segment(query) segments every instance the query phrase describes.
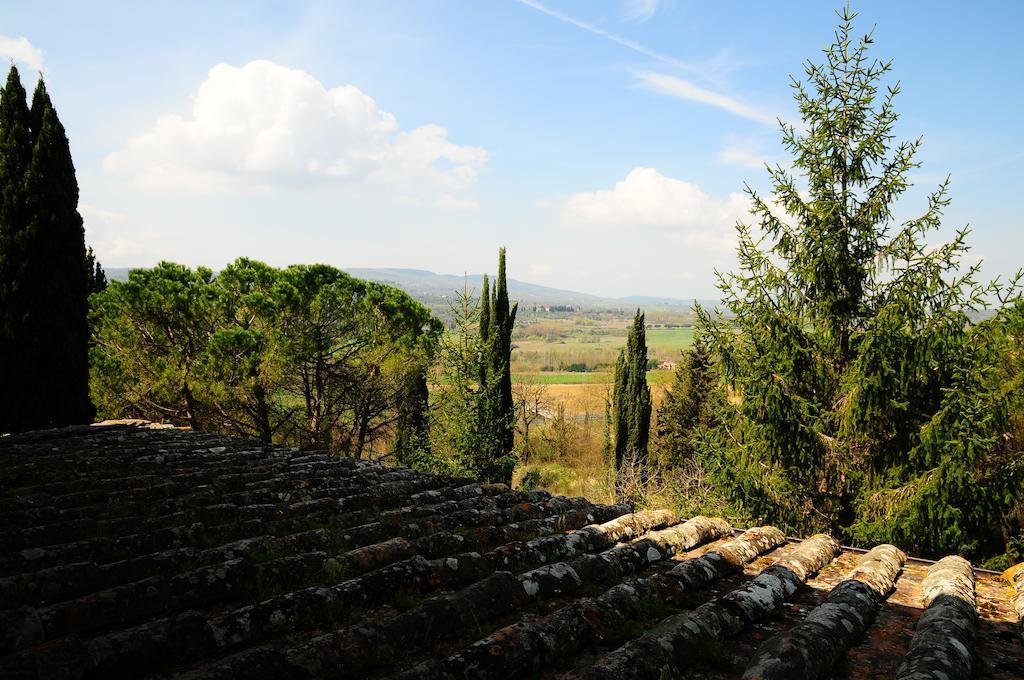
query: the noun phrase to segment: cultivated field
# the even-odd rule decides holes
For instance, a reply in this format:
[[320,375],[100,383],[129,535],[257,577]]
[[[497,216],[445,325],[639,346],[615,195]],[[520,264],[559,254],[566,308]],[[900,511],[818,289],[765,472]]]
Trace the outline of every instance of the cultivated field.
[[[518,321],[512,356],[513,379],[517,395],[526,400],[534,418],[526,443],[522,428],[518,438],[521,460],[513,483],[522,484],[526,475],[532,475],[531,484],[557,494],[580,495],[599,501],[614,500],[613,475],[605,457],[605,404],[611,393],[616,358],[626,342],[634,310],[613,312],[600,310],[551,313],[533,311]],[[693,341],[692,314],[653,312],[647,314],[647,339],[651,369],[647,375],[653,400],[652,431],[656,428],[656,412],[674,376],[673,364]]]

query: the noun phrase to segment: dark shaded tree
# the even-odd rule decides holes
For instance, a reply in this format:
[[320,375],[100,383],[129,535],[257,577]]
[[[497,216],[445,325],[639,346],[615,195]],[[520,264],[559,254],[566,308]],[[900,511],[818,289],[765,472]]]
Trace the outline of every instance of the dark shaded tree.
[[21,430],[89,422],[94,414],[88,387],[89,371],[88,276],[82,219],[77,210],[78,187],[67,137],[41,80],[37,86],[31,110],[27,108],[16,68],[12,66],[0,105],[0,122],[4,160],[0,173],[4,205],[0,210],[0,281],[3,315],[4,389],[8,403],[3,404],[0,429]]
[[107,280],[105,272],[103,268],[96,258],[91,246],[87,248],[86,259],[87,283],[87,290],[89,294],[101,292],[107,288]]
[[27,217],[24,179],[32,157],[33,144],[31,118],[17,68],[12,66],[0,95],[0,384],[5,386],[0,392],[0,431],[22,429],[19,387],[24,380],[19,336],[22,330],[24,297],[17,288],[17,282],[23,278],[24,254],[24,234],[27,224]]

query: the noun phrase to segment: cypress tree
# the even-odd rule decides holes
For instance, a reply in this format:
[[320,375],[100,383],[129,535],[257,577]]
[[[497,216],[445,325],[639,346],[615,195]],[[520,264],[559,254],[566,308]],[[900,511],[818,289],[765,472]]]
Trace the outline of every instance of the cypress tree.
[[103,268],[96,258],[91,246],[87,248],[86,258],[87,288],[89,295],[104,291],[107,287],[107,279]]
[[496,436],[503,454],[508,455],[513,451],[515,418],[510,365],[512,345],[512,334],[518,305],[510,306],[506,276],[506,251],[503,246],[499,251],[499,258],[497,280],[494,288],[490,327],[493,337],[491,343],[491,373],[497,377],[497,389],[495,411]]
[[[1,428],[15,431],[87,422],[95,415],[88,395],[88,279],[82,219],[77,211],[78,187],[68,141],[42,81],[37,86],[31,111],[27,106],[16,69],[12,67],[4,93],[2,120],[5,162],[2,174],[4,191],[0,222],[3,279],[5,394]],[[19,165],[27,157],[28,165]]]
[[646,381],[647,349],[645,334],[645,315],[638,309],[628,336],[626,347],[621,351],[616,363],[613,399],[613,415],[615,423],[615,461],[617,470],[621,470],[623,462],[628,456],[643,469],[646,467],[651,413],[651,393]]
[[32,132],[32,142],[35,143],[43,126],[43,120],[47,109],[52,107],[52,103],[42,78],[40,78],[33,93],[30,110],[30,124]]
[[500,248],[498,274],[492,285],[485,274],[480,302],[477,340],[480,353],[478,371],[477,427],[484,449],[481,453],[481,476],[488,480],[510,484],[515,461],[513,457],[515,426],[515,407],[513,399],[510,367],[511,339],[518,305],[509,307],[505,262],[505,248]]
[[31,116],[17,68],[12,65],[0,97],[0,387],[0,432],[15,430],[18,426],[15,416],[21,397],[17,369],[24,363],[19,353],[23,349],[16,334],[23,316],[17,306],[21,303],[16,298],[16,283],[25,261],[22,235],[26,225],[25,194],[24,178],[32,156]]
[[479,313],[479,340],[484,355],[479,363],[480,374],[479,383],[481,389],[485,389],[488,379],[488,368],[491,360],[490,349],[491,297],[488,275],[484,273],[481,293]]

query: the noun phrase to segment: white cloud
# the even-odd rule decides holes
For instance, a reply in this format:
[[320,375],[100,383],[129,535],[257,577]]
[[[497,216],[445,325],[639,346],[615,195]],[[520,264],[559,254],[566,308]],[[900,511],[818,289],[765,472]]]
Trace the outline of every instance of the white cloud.
[[14,38],[4,35],[0,35],[0,59],[9,59],[39,71],[44,69],[43,52],[31,44],[27,38],[23,37]]
[[734,242],[734,223],[748,216],[748,199],[741,193],[732,193],[722,200],[708,195],[695,184],[663,175],[653,168],[637,167],[611,189],[573,194],[563,203],[561,215],[564,222],[571,225],[608,226],[661,229],[670,232],[670,238],[692,245],[710,249],[730,249]]
[[627,20],[639,23],[649,20],[659,10],[659,5],[663,4],[661,0],[625,0],[624,15]]
[[[307,72],[259,59],[240,68],[225,64],[215,65],[197,91],[189,115],[162,115],[151,129],[130,139],[124,148],[105,157],[104,170],[132,178],[140,187],[182,187],[206,191],[237,187],[260,187],[333,181],[396,188],[400,195],[416,203],[420,192],[455,194],[468,188],[488,158],[484,149],[450,142],[447,130],[433,123],[403,132],[393,114],[379,108],[374,100],[352,85],[327,88]],[[451,204],[466,207],[465,199],[452,199]]]
[[639,86],[657,93],[685,100],[692,101],[719,108],[739,116],[768,125],[773,125],[777,122],[775,117],[723,94],[699,86],[693,83],[674,76],[651,72],[639,72],[637,76]]

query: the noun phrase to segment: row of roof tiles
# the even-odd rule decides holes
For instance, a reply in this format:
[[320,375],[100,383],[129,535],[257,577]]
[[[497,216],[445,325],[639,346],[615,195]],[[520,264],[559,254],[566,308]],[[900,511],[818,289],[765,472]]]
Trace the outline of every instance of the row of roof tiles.
[[133,423],[44,431],[0,438],[0,678],[184,677],[189,678],[518,677],[909,678],[1021,677],[1024,666],[1024,564],[1002,576],[977,570],[956,555],[928,564],[885,544],[867,552],[845,549],[825,534],[793,542],[772,526],[737,530],[720,518],[681,518],[666,510],[632,512],[631,508],[432,475],[237,439]]

